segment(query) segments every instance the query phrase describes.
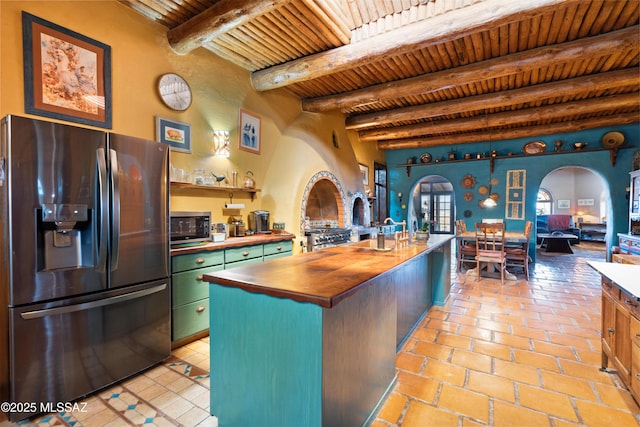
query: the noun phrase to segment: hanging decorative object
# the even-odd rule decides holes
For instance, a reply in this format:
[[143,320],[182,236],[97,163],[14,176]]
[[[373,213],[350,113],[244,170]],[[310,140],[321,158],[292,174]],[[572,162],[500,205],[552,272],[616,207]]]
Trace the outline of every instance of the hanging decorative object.
[[461,183],[463,187],[463,188],[470,189],[474,187],[476,183],[476,179],[472,175],[468,174],[463,177]]
[[506,198],[505,215],[506,219],[510,219],[521,220],[525,218],[525,199],[526,177],[526,170],[508,170],[506,178]]

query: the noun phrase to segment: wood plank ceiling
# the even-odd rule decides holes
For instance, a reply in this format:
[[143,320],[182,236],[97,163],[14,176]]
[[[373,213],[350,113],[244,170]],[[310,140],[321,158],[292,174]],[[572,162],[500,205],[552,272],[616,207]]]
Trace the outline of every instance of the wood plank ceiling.
[[360,138],[386,150],[500,140],[640,122],[640,1],[634,0],[258,0],[118,0],[167,28],[167,39],[174,50],[183,55],[200,46],[250,71],[252,84],[258,92],[284,87],[300,97],[303,110],[311,112],[342,111],[346,117],[346,128],[358,131]]

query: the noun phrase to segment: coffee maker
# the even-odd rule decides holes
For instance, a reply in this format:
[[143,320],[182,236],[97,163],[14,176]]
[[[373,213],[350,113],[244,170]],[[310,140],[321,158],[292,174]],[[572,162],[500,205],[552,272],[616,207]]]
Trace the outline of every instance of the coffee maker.
[[250,230],[257,234],[266,234],[271,233],[270,228],[270,212],[263,210],[259,210],[250,212],[249,217],[249,226]]

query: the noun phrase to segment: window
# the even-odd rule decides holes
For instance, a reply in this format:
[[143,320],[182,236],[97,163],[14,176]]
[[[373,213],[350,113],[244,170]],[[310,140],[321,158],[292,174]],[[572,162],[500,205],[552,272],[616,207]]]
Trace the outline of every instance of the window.
[[552,210],[553,202],[551,195],[546,189],[540,188],[538,192],[536,208],[536,215],[547,215],[552,214]]
[[[454,232],[453,226],[454,218],[454,208],[453,187],[449,182],[437,177],[429,177],[420,183],[419,187],[419,197],[420,205],[416,211],[416,216],[420,219],[418,226],[422,227],[425,223],[430,222],[430,232],[434,234],[450,234]],[[429,218],[425,217],[428,212]]]
[[386,165],[374,162],[374,194],[375,198],[373,202],[373,216],[372,221],[381,223],[388,217],[387,196],[388,192],[387,185],[387,174]]

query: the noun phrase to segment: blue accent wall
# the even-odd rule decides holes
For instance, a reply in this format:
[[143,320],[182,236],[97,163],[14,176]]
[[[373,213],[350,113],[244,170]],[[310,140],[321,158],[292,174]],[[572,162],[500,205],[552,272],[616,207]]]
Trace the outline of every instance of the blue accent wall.
[[[533,221],[535,225],[537,193],[543,178],[556,169],[569,166],[585,167],[600,175],[605,181],[611,195],[607,221],[611,223],[607,243],[608,249],[617,243],[617,233],[628,233],[628,199],[624,196],[629,183],[629,174],[631,170],[633,153],[640,148],[640,123],[636,124],[541,136],[489,142],[470,143],[413,149],[389,150],[386,154],[390,207],[389,214],[395,220],[400,221],[407,218],[408,201],[416,185],[424,178],[431,175],[439,175],[450,181],[454,185],[456,212],[456,219],[465,219],[468,226],[485,218],[505,218],[506,174],[508,170],[526,169],[525,220],[506,220],[506,228],[513,230],[523,229],[526,220]],[[505,156],[510,152],[521,156],[523,145],[535,140],[546,142],[546,152],[554,152],[554,141],[563,140],[563,151],[572,150],[566,154],[517,157],[496,160],[493,177],[498,179],[498,184],[492,188],[492,192],[499,194],[498,206],[492,208],[481,208],[478,203],[481,198],[477,190],[480,185],[489,185],[490,169],[489,153],[492,149],[497,151],[498,156]],[[603,135],[612,130],[624,133],[625,143],[618,153],[615,166],[611,166],[609,150],[590,152],[573,152],[572,144],[580,141],[588,143],[584,150],[602,148],[601,141]],[[417,162],[423,153],[430,153],[433,159],[430,165],[412,167],[408,177],[405,165],[410,157]],[[451,150],[456,151],[457,159],[461,159],[465,153],[472,153],[474,160],[463,162],[446,162],[447,156]],[[476,186],[470,190],[464,189],[461,184],[462,178],[468,173],[476,178]],[[466,191],[472,191],[475,198],[467,203],[463,197]],[[475,160],[478,152],[488,155],[485,160]],[[468,219],[463,216],[466,209],[473,213]],[[398,192],[403,194],[402,203],[398,197]],[[437,158],[441,162],[433,163]]]

